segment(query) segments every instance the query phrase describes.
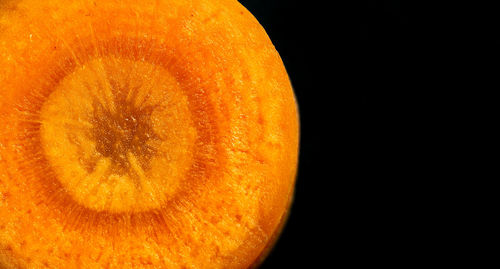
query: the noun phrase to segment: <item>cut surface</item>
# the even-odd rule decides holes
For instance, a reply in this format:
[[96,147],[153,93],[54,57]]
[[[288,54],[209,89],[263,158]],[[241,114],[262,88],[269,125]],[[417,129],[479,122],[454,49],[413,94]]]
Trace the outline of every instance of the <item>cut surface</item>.
[[198,1],[191,0],[105,1],[82,0],[69,2],[58,0],[14,0],[0,3],[0,163],[0,268],[248,268],[269,247],[286,215],[293,192],[297,162],[298,140],[298,121],[295,100],[289,80],[280,58],[265,32],[255,19],[236,0]]
[[183,184],[192,163],[196,134],[190,115],[187,98],[183,94],[177,81],[167,70],[146,62],[140,62],[111,57],[94,59],[76,69],[73,73],[64,78],[43,104],[40,114],[41,122],[41,141],[44,153],[62,185],[70,194],[72,198],[84,207],[99,211],[118,212],[137,212],[158,208],[177,193]]

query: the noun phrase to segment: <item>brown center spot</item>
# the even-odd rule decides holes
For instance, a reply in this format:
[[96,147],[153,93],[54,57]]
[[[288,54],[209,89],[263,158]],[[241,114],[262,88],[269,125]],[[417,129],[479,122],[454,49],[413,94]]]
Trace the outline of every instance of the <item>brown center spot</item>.
[[[93,102],[94,111],[90,120],[91,125],[90,132],[91,137],[96,143],[96,151],[101,155],[111,159],[111,171],[121,175],[128,173],[133,170],[131,166],[130,154],[136,157],[139,164],[144,171],[150,169],[150,160],[157,152],[157,147],[160,142],[160,138],[154,131],[152,124],[151,116],[156,106],[154,105],[135,105],[137,88],[133,89],[122,88],[116,83],[111,83],[113,93],[112,104],[104,104],[95,98]],[[93,172],[96,164],[94,163],[89,166]]]

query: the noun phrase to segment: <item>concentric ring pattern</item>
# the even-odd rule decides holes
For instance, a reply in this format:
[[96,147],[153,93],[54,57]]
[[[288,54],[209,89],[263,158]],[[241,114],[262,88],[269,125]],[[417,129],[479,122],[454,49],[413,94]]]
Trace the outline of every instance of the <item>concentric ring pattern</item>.
[[283,221],[292,196],[297,163],[298,125],[296,105],[289,79],[278,54],[261,26],[236,0],[208,1],[167,0],[147,1],[109,1],[14,0],[0,6],[0,157],[0,267],[55,268],[143,267],[162,268],[245,268],[253,264],[271,242]]

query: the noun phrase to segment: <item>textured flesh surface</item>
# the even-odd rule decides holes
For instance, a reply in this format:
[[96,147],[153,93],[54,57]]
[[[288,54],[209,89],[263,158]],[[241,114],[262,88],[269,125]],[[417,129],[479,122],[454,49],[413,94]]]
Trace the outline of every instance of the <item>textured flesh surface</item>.
[[286,215],[293,192],[297,163],[298,141],[298,116],[292,89],[281,59],[263,29],[250,13],[235,0],[77,1],[47,0],[0,0],[0,268],[117,268],[140,267],[163,268],[246,268],[255,263],[272,242]]

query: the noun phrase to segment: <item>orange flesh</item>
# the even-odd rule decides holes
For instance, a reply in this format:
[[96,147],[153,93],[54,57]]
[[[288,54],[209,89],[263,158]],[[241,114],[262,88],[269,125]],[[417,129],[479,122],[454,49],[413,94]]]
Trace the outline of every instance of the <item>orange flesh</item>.
[[279,55],[259,23],[235,0],[189,1],[185,0],[125,1],[0,0],[0,148],[0,268],[123,268],[136,267],[167,268],[246,268],[254,264],[272,242],[288,210],[295,180],[298,146],[298,117],[293,91]]

